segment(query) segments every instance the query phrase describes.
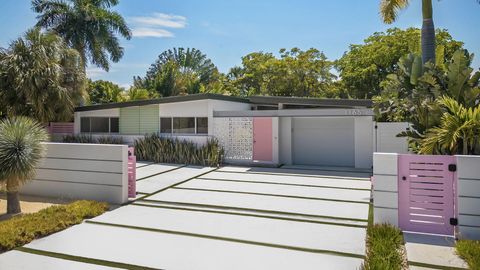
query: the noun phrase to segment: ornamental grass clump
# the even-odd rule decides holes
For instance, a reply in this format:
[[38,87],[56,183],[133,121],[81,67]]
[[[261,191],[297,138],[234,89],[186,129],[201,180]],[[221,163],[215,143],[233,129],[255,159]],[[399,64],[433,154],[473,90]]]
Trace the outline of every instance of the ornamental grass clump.
[[46,146],[41,143],[48,140],[48,134],[41,124],[31,118],[25,117],[6,118],[0,122],[0,182],[5,184],[7,196],[7,214],[17,214],[21,212],[19,196],[19,191],[22,185],[34,178],[37,165],[46,152]]
[[223,161],[224,150],[215,139],[209,139],[205,145],[198,145],[195,143],[184,140],[175,139],[162,137],[156,134],[151,134],[135,141],[135,154],[138,160],[146,160],[161,163],[170,163],[185,164],[207,166],[219,166]]
[[369,270],[381,270],[385,269],[398,270],[404,269],[404,262],[402,253],[403,237],[401,231],[397,228],[388,224],[370,224],[367,230],[367,252],[364,264],[362,269]]
[[117,137],[111,136],[104,136],[95,138],[90,135],[67,135],[63,137],[62,141],[65,143],[82,143],[103,144],[125,144],[122,137],[121,136]]

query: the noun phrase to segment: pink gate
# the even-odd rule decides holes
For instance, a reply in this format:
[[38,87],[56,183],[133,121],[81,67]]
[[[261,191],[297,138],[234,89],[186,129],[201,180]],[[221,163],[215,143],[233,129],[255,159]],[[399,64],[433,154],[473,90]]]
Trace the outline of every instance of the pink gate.
[[273,161],[273,156],[272,127],[272,117],[254,117],[253,120],[253,160],[258,161]]
[[134,153],[134,148],[129,146],[128,151],[128,197],[131,198],[135,198],[136,196],[136,157]]
[[456,180],[456,160],[454,156],[446,156],[440,155],[436,156],[426,155],[399,155],[398,163],[399,211],[399,228],[406,231],[448,235],[454,235],[454,225],[456,225],[456,198],[455,194]]

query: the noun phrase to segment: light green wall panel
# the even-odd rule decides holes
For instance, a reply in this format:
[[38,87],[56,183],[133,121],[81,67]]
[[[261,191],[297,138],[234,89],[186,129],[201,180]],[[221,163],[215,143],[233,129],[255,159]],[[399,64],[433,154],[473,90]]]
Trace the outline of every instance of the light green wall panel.
[[127,107],[123,108],[120,108],[120,112],[119,127],[120,134],[124,134],[135,135],[140,134],[140,111],[139,107]]
[[146,106],[141,106],[140,109],[140,134],[144,134],[155,133],[159,131],[159,105],[150,105]]

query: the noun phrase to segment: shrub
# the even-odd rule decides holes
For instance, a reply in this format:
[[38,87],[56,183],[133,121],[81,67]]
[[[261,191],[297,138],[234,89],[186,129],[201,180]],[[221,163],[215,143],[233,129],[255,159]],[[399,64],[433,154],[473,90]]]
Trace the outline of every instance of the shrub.
[[121,137],[104,136],[102,137],[98,137],[97,139],[97,143],[100,144],[124,144],[123,138]]
[[93,137],[89,135],[67,135],[65,136],[64,136],[62,141],[66,143],[87,143],[108,144],[124,144],[123,137],[104,136],[96,138]]
[[480,269],[480,241],[466,240],[461,240],[457,242],[456,247],[457,252],[461,258],[462,258],[466,261],[469,266],[470,269]]
[[209,139],[205,145],[200,146],[192,142],[181,140],[161,137],[156,134],[151,134],[135,141],[135,154],[139,160],[146,160],[161,163],[173,163],[197,165],[208,166],[217,166],[222,163],[224,151],[216,139]]
[[108,208],[108,204],[92,201],[87,201],[83,200],[74,202],[67,205],[52,206],[35,213],[18,216],[0,223],[0,252],[7,251],[26,244],[37,238],[43,237],[59,231],[76,224],[80,223],[85,219],[97,216],[105,212]]
[[401,231],[396,227],[386,224],[375,224],[369,226],[367,230],[367,252],[364,265],[364,269],[369,270],[377,269],[379,270],[388,269],[392,270],[399,269],[397,270],[403,269],[403,257],[401,249],[403,242],[403,237]]
[[66,143],[95,143],[95,141],[93,137],[88,135],[68,135],[64,136],[62,141]]

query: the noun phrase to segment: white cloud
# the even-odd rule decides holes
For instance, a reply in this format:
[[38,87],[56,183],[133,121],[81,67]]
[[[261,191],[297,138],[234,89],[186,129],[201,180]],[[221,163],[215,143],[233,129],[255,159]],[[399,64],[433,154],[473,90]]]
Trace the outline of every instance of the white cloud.
[[89,67],[86,69],[87,77],[92,78],[97,78],[107,73],[106,71],[100,68],[96,67]]
[[174,37],[174,33],[166,29],[178,29],[185,28],[187,24],[187,18],[183,16],[170,14],[159,13],[157,12],[150,16],[131,17],[129,20],[133,26],[132,33],[134,37],[152,37],[161,38]]
[[134,28],[132,29],[132,33],[134,37],[155,37],[159,38],[168,37],[173,37],[174,35],[173,33],[169,31],[164,29],[160,29],[144,27],[140,27],[138,28]]
[[141,25],[157,26],[169,28],[183,28],[185,27],[187,23],[186,21],[186,17],[177,15],[166,14],[162,13],[155,13],[151,16],[139,17],[132,17],[131,20],[133,23],[137,23]]

